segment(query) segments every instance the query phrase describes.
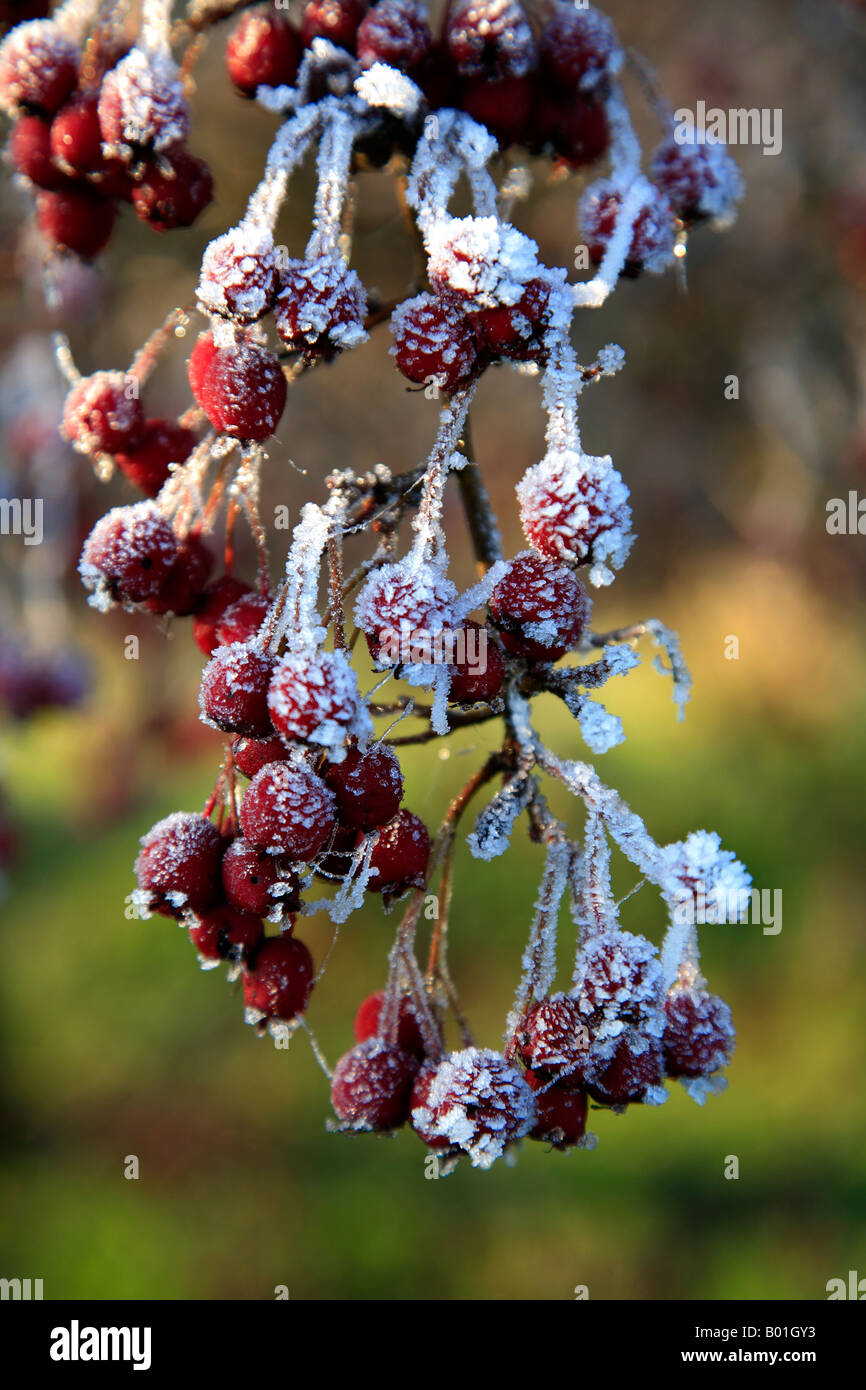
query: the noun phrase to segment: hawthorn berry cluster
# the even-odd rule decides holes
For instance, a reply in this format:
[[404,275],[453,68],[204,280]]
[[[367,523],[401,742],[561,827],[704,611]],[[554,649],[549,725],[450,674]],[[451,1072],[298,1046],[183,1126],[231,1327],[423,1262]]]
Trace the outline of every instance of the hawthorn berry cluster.
[[[648,635],[662,651],[681,715],[691,685],[675,634],[655,619],[607,633],[594,632],[588,587],[609,586],[633,545],[628,489],[610,457],[585,453],[577,419],[581,391],[621,369],[625,354],[610,343],[582,364],[571,342],[575,310],[601,306],[623,277],[665,269],[699,220],[730,221],[742,188],[726,151],[678,139],[661,98],[653,101],[664,132],[647,172],[618,78],[625,56],[608,18],[558,0],[537,17],[513,0],[451,0],[437,41],[414,0],[310,0],[298,31],[280,12],[244,12],[227,46],[232,83],[280,119],[264,172],[241,222],[205,247],[196,294],[206,325],[188,355],[192,408],[178,421],[146,416],[141,393],[156,357],[187,320],[176,310],[125,372],[101,371],[81,379],[65,346],[59,359],[70,383],[62,430],[107,478],[116,466],[145,496],[100,518],[84,545],[79,569],[92,604],[191,619],[193,638],[207,658],[199,693],[201,719],[226,737],[223,765],[203,811],[172,813],[144,835],[136,864],[138,909],[178,919],[203,962],[242,977],[247,1021],[278,1039],[306,1024],[308,1001],[324,970],[295,931],[301,918],[326,910],[337,928],[373,893],[405,903],[382,990],[359,1005],[352,1048],[328,1071],[337,1128],[386,1132],[408,1123],[446,1167],[464,1155],[484,1169],[525,1136],[565,1149],[593,1144],[586,1130],[588,1102],[617,1109],[666,1099],[665,1080],[680,1079],[696,1101],[721,1088],[734,1037],[728,1007],[705,987],[690,900],[733,901],[751,881],[740,863],[704,830],[663,847],[588,762],[561,758],[545,746],[532,724],[533,697],[550,692],[566,704],[591,752],[601,756],[625,736],[595,693],[639,664],[635,641]],[[335,361],[390,318],[396,369],[439,401],[437,435],[427,460],[406,472],[332,472],[325,502],[304,504],[280,583],[272,585],[257,495],[266,449],[303,374]],[[480,864],[506,853],[519,818],[545,853],[544,870],[502,1049],[477,1046],[447,963],[452,865],[459,823],[471,800],[493,781],[499,784],[466,841]],[[547,423],[545,452],[515,486],[526,548],[507,559],[472,444],[468,408],[483,376],[494,365],[539,378]],[[506,216],[529,171],[501,157],[513,145],[582,166],[607,155],[608,171],[584,189],[577,214],[596,273],[574,284]],[[372,165],[391,169],[423,255],[424,277],[401,302],[384,307],[350,267],[351,178]],[[403,801],[398,746],[445,738],[452,729],[500,721],[502,741],[470,778],[433,835]],[[611,844],[659,891],[669,919],[662,947],[622,929],[610,879]],[[289,259],[273,238],[291,174],[314,147],[318,180],[311,234],[303,256]],[[477,553],[479,581],[461,593],[451,577],[442,502],[454,478]],[[585,807],[579,837],[547,807],[543,779],[562,782]],[[254,584],[233,573],[234,527],[248,524],[260,559]],[[559,917],[566,898],[576,930],[569,985],[557,990]],[[418,958],[422,906],[438,874],[438,905],[424,968]],[[200,0],[185,15],[186,29],[200,33],[228,7]],[[345,575],[344,540],[368,535],[369,555]],[[380,678],[372,690],[362,690],[361,636]],[[147,26],[166,36],[167,9],[144,5]],[[472,193],[471,215],[449,211],[463,179]],[[380,695],[391,680],[432,696]],[[421,734],[393,735],[408,715],[424,722]],[[224,563],[216,575],[217,530],[225,532]]]

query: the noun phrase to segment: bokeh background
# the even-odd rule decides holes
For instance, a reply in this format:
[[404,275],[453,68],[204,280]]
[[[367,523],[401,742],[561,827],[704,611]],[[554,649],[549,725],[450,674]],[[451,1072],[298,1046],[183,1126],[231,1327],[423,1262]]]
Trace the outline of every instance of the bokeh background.
[[[74,708],[6,718],[2,730],[4,888],[0,1022],[0,1273],[43,1278],[46,1298],[270,1298],[280,1284],[295,1298],[569,1299],[584,1284],[593,1298],[824,1298],[827,1279],[866,1267],[863,861],[866,748],[863,622],[864,536],[826,533],[827,499],[865,492],[866,98],[863,6],[831,0],[730,0],[722,7],[615,0],[607,7],[625,40],[650,58],[673,105],[782,108],[782,154],[738,150],[749,188],[738,224],[727,235],[695,234],[688,253],[688,294],[672,275],[625,284],[602,311],[578,318],[578,344],[585,361],[610,340],[626,348],[627,370],[583,396],[583,435],[590,451],[611,454],[630,485],[639,539],[625,572],[595,600],[597,628],[655,615],[679,629],[696,684],[683,725],[650,662],[606,692],[629,737],[598,764],[663,843],[707,826],[747,863],[759,888],[783,891],[783,930],[766,936],[759,926],[706,926],[702,940],[709,984],[731,1002],[740,1037],[727,1092],[700,1110],[676,1087],[664,1108],[592,1114],[598,1149],[564,1156],[527,1144],[515,1166],[427,1181],[418,1140],[326,1135],[327,1086],[300,1034],[286,1053],[256,1039],[220,972],[199,972],[186,936],[165,919],[125,919],[138,835],[168,811],[202,805],[219,764],[219,739],[196,722],[199,657],[182,622],[165,636],[134,616],[93,614],[73,575],[80,540],[108,503],[133,499],[123,480],[104,488],[53,437],[60,397],[50,358],[50,332],[68,331],[81,370],[123,365],[171,307],[190,302],[202,246],[238,217],[260,170],[274,121],[227,89],[217,33],[198,65],[196,148],[215,169],[219,199],[193,230],[161,238],[125,219],[98,273],[66,277],[59,310],[44,309],[23,195],[3,183],[0,398],[4,495],[45,495],[50,545],[0,540],[3,643],[41,647],[85,693]],[[298,509],[332,467],[413,466],[430,446],[437,410],[386,368],[383,330],[367,347],[297,386],[271,452],[265,503]],[[457,861],[452,965],[481,1042],[495,1045],[514,989],[540,868],[539,853],[517,835],[508,858],[479,866],[463,847]],[[512,484],[540,452],[543,430],[536,383],[502,370],[487,374],[473,412],[476,445],[512,550],[520,546]],[[331,1060],[349,1045],[356,1002],[382,983],[393,924],[374,903],[346,926],[309,1018]],[[411,276],[411,257],[387,176],[359,180],[356,265],[368,285],[399,294]],[[432,824],[495,738],[492,727],[452,738],[449,752],[406,750],[407,804]],[[571,264],[578,179],[542,182],[514,216],[550,263]],[[151,411],[185,409],[184,344],[176,342],[147,391]],[[312,185],[309,169],[299,178],[281,232],[294,253],[306,240]],[[623,924],[660,939],[663,912],[648,888],[625,905]],[[539,708],[544,736],[565,754],[582,755],[577,729],[559,708]],[[471,577],[469,550],[458,509],[448,515],[459,580]],[[330,932],[317,918],[303,932],[320,960]],[[124,660],[124,638],[140,636],[140,661]],[[128,1154],[140,1158],[140,1180],[123,1179]],[[618,863],[616,884],[628,892],[635,873]],[[726,1156],[739,1158],[739,1180],[724,1179]],[[724,398],[728,375],[739,376],[739,400]]]

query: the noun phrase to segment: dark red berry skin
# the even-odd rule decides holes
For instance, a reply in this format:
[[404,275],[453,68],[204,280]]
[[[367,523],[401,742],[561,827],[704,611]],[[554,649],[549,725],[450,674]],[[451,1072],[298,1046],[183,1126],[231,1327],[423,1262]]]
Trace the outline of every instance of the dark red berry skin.
[[244,595],[252,592],[251,586],[231,576],[224,576],[212,583],[205,591],[193,621],[193,637],[197,645],[204,654],[210,656],[219,644],[216,632],[220,621],[228,608]]
[[231,81],[242,96],[252,98],[260,85],[270,86],[293,85],[302,53],[301,39],[296,29],[280,14],[258,10],[242,15],[226,46],[226,66]]
[[251,778],[266,764],[285,760],[287,747],[279,737],[274,737],[259,739],[247,737],[239,737],[232,743],[232,752],[235,765],[244,776]]
[[474,313],[472,320],[480,345],[494,355],[503,355],[519,360],[530,360],[543,356],[542,332],[547,321],[550,298],[550,285],[539,277],[528,282],[520,299],[512,306],[501,305]]
[[452,391],[472,380],[479,366],[477,345],[472,325],[460,308],[437,296],[425,293],[399,307],[393,318],[395,341],[394,357],[399,370],[408,380],[420,384],[435,382],[444,391]]
[[331,763],[324,771],[325,784],[334,792],[340,824],[362,830],[370,830],[391,820],[397,813],[403,793],[403,780],[398,761],[390,749],[383,746],[363,752],[356,748],[349,749],[342,763]]
[[397,897],[411,887],[424,886],[431,845],[428,829],[419,817],[404,808],[386,825],[379,829],[377,841],[371,853],[370,866],[377,871],[369,880],[368,888],[390,897]]
[[69,185],[69,179],[53,162],[51,150],[50,127],[46,121],[38,116],[25,115],[18,118],[11,132],[7,146],[6,155],[13,168],[30,179],[35,186],[47,190],[57,190]]
[[364,68],[380,62],[407,73],[413,72],[431,54],[432,36],[422,10],[411,0],[379,0],[362,20],[357,35],[356,48],[359,61]]
[[478,634],[478,644],[475,650],[478,657],[477,668],[465,658],[461,663],[450,665],[451,681],[449,697],[452,702],[461,703],[490,702],[499,694],[504,679],[505,665],[502,653],[489,630],[471,620],[467,620],[462,627],[475,630]]
[[[489,610],[506,650],[530,660],[549,662],[556,660],[578,644],[589,618],[590,603],[583,587],[567,568],[528,550],[517,556],[491,595]],[[544,641],[539,639],[536,626],[545,623]]]
[[[254,847],[241,838],[237,838],[231,844],[223,856],[221,869],[223,890],[229,903],[240,912],[253,914],[259,917],[267,916],[279,904],[286,912],[296,912],[300,904],[297,877],[288,871],[282,874],[274,857]],[[291,892],[273,896],[270,890],[279,882],[289,885]]]
[[527,1069],[524,1077],[536,1095],[536,1122],[528,1137],[541,1142],[545,1142],[564,1151],[576,1144],[585,1136],[588,1105],[586,1094],[577,1087],[569,1087],[568,1083],[550,1084],[542,1074]]
[[247,788],[240,811],[240,823],[245,839],[261,848],[291,860],[310,861],[328,845],[336,825],[333,806],[333,796],[316,774],[288,763],[272,763],[262,768]]
[[382,1132],[398,1128],[408,1119],[413,1080],[418,1068],[418,1060],[414,1055],[369,1037],[340,1058],[335,1068],[331,1092],[332,1106],[339,1119],[351,1128]]
[[244,996],[246,1007],[255,1009],[269,1017],[287,1021],[304,1012],[312,989],[313,963],[309,950],[303,942],[294,937],[282,935],[264,940],[244,975]]
[[103,167],[102,142],[97,110],[98,98],[95,94],[80,94],[69,98],[55,115],[50,128],[50,144],[52,156],[57,166],[69,173],[84,175],[98,171]]
[[663,1077],[661,1048],[654,1041],[639,1054],[635,1051],[626,1035],[617,1046],[612,1059],[601,1073],[586,1085],[592,1099],[604,1105],[620,1105],[642,1101],[648,1087],[658,1085]]
[[212,333],[206,332],[199,335],[193,348],[187,363],[187,371],[189,383],[194,396],[199,399],[205,388],[205,383],[217,350]]
[[316,36],[327,39],[336,45],[353,51],[357,32],[367,10],[366,0],[311,0],[305,7],[302,22],[302,37],[308,47]]
[[194,611],[200,600],[214,563],[212,553],[198,535],[191,533],[179,544],[177,556],[167,577],[156,596],[147,600],[146,606],[150,611],[160,614],[173,614],[177,616],[187,616]]
[[270,607],[271,599],[258,593],[250,592],[239,597],[225,610],[216,627],[217,645],[227,645],[234,642],[248,642],[255,638]]
[[143,422],[140,440],[115,455],[116,463],[125,476],[148,497],[155,497],[170,475],[170,465],[183,463],[189,456],[196,444],[196,436],[189,430],[173,421],[156,418]]
[[[423,1065],[417,1074],[412,1090],[410,1104],[410,1112],[420,1109],[426,1109],[428,1104],[430,1089],[438,1069],[438,1063],[433,1062]],[[423,1133],[417,1128],[415,1131],[430,1150],[446,1150],[450,1148],[450,1142],[445,1136]]]
[[[148,893],[150,909],[166,916],[179,916],[185,907],[199,913],[208,909],[217,896],[220,884],[220,862],[225,842],[216,827],[202,815],[183,815],[158,823],[142,838],[142,847],[135,865],[139,887]],[[182,894],[183,900],[178,906],[170,901],[168,894]]]
[[504,78],[493,82],[485,76],[466,80],[461,89],[460,106],[469,115],[489,130],[503,151],[513,144],[524,143],[533,100],[533,83],[529,77]]
[[200,916],[189,930],[190,940],[203,958],[211,960],[245,960],[255,949],[263,937],[262,924],[259,917],[236,909],[232,906],[221,905],[213,908]]
[[711,1074],[728,1063],[734,1046],[734,1035],[729,1008],[720,997],[692,989],[674,991],[665,1002],[665,1028],[663,1043],[667,1073],[672,1077],[693,1078]]
[[53,247],[71,252],[87,260],[95,258],[109,242],[116,216],[116,208],[114,203],[87,188],[61,191],[43,191],[38,195],[36,213],[37,223],[42,234]]
[[246,341],[233,350],[210,346],[200,338],[188,363],[188,374],[193,393],[216,429],[235,438],[261,442],[270,437],[282,416],[287,396],[287,383],[278,360],[273,354],[253,343]]
[[564,160],[574,169],[592,165],[606,153],[609,143],[609,131],[603,102],[576,94],[564,95],[550,86],[542,77],[536,83],[532,109],[528,124],[527,144],[534,153],[548,152]]
[[[420,1059],[424,1057],[426,1050],[424,1039],[410,996],[405,995],[400,998],[396,1042],[399,1048],[416,1056]],[[385,997],[384,991],[377,991],[364,999],[358,1009],[354,1023],[354,1034],[356,1042],[361,1042],[368,1038],[378,1034],[380,1017]]]
[[[0,58],[0,93],[5,108],[17,101],[18,108],[49,117],[55,113],[75,86],[77,78],[77,65],[74,53],[67,40],[50,41],[47,49],[40,40],[30,41],[23,32],[17,36],[13,30]],[[51,61],[40,61],[43,57]]]
[[267,692],[273,667],[272,659],[239,642],[226,647],[218,647],[202,676],[200,697],[203,715],[218,728],[255,737],[266,737],[271,729],[267,703]]
[[208,165],[179,146],[165,153],[159,164],[153,163],[146,168],[144,175],[133,187],[132,203],[137,216],[159,232],[191,226],[213,199],[213,181]]
[[[113,598],[135,603],[141,603],[158,594],[161,587],[167,580],[177,555],[177,541],[171,525],[158,515],[147,518],[146,525],[141,526],[137,520],[135,508],[119,508],[100,519],[87,539],[82,552],[82,566],[92,568],[108,588]],[[150,503],[139,503],[137,509],[152,507]]]
[[130,382],[119,372],[101,372],[83,378],[72,387],[64,404],[63,417],[63,433],[74,443],[87,447],[88,451],[114,454],[120,450],[134,446],[141,440],[144,427],[144,417],[140,399],[129,390]]

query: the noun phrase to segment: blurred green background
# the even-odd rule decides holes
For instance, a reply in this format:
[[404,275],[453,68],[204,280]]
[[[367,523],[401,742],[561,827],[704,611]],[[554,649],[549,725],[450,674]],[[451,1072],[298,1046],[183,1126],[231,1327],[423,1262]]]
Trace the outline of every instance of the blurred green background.
[[[693,237],[687,296],[672,277],[623,285],[611,303],[576,326],[584,361],[608,340],[626,347],[626,371],[583,396],[585,445],[613,457],[630,486],[639,540],[617,584],[596,596],[596,628],[656,615],[679,630],[696,685],[685,723],[677,725],[667,682],[645,666],[604,693],[629,738],[597,764],[664,843],[702,826],[719,832],[764,889],[783,891],[782,932],[735,924],[702,929],[709,986],[730,1001],[740,1036],[727,1092],[699,1110],[676,1086],[664,1108],[592,1114],[598,1149],[565,1156],[526,1144],[515,1165],[428,1181],[418,1139],[328,1136],[327,1086],[301,1033],[286,1053],[255,1037],[220,972],[199,972],[185,935],[165,919],[125,920],[138,835],[163,814],[204,803],[219,762],[219,739],[196,723],[197,654],[181,624],[166,639],[138,617],[92,614],[70,575],[64,633],[90,655],[96,679],[83,707],[5,726],[1,777],[22,845],[2,905],[0,1273],[43,1278],[46,1298],[270,1298],[280,1284],[295,1298],[569,1299],[584,1284],[593,1298],[824,1298],[827,1279],[866,1268],[863,865],[866,722],[862,537],[826,535],[826,500],[866,486],[863,289],[866,284],[866,117],[862,101],[863,17],[858,5],[737,2],[705,10],[674,0],[651,7],[618,1],[608,7],[624,39],[650,56],[673,103],[783,108],[785,145],[778,159],[739,150],[750,189],[736,228]],[[224,90],[218,36],[199,67],[197,150],[213,161],[220,197],[197,228],[163,240],[125,220],[108,254],[105,289],[90,288],[66,323],[81,370],[124,364],[168,309],[189,299],[203,244],[240,215],[274,122]],[[297,386],[272,453],[265,504],[299,506],[330,467],[413,466],[429,446],[437,410],[382,368],[385,337]],[[461,848],[456,866],[452,966],[480,1042],[496,1046],[516,984],[541,862],[519,830],[509,857],[480,866]],[[521,544],[511,487],[542,446],[536,384],[500,370],[483,383],[474,415],[476,442],[512,551]],[[348,922],[308,1016],[330,1061],[349,1045],[356,1002],[382,983],[393,926],[375,904]],[[386,177],[361,182],[356,263],[367,285],[398,293],[412,265]],[[432,824],[496,738],[487,726],[436,749],[406,750],[407,804]],[[12,355],[22,331],[43,336],[65,320],[38,307],[17,225],[27,200],[8,196],[3,215],[2,349]],[[575,179],[544,187],[515,215],[549,262],[571,264]],[[107,501],[132,500],[122,481],[101,489],[79,458],[65,460],[75,504],[68,559]],[[182,344],[148,390],[161,412],[186,406]],[[582,757],[578,729],[558,707],[539,706],[539,724],[550,745]],[[647,887],[624,906],[623,925],[661,939],[663,911]],[[286,218],[285,240],[304,245],[312,184],[306,170]],[[27,554],[16,571],[3,540],[8,607],[28,614]],[[450,511],[458,580],[472,569],[457,507]],[[301,929],[320,960],[331,933],[315,918]],[[141,635],[141,661],[122,659],[126,634]],[[626,894],[637,876],[618,862],[615,883]],[[739,376],[740,400],[724,399],[724,378]],[[137,1182],[122,1175],[129,1154],[141,1163]],[[739,1158],[739,1180],[723,1176],[728,1155]]]

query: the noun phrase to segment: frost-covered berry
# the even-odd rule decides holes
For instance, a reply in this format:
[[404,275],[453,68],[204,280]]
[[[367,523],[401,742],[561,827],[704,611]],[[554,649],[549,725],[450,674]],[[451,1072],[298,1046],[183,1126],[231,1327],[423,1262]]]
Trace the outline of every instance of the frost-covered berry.
[[358,59],[364,69],[380,62],[406,73],[413,71],[428,57],[432,47],[432,37],[424,9],[416,0],[379,0],[362,20],[357,35],[356,48]]
[[263,766],[271,762],[284,761],[286,756],[286,746],[279,737],[273,736],[268,738],[258,739],[247,737],[236,738],[231,745],[235,767],[245,776],[252,779]]
[[258,320],[270,310],[277,291],[278,281],[278,264],[270,231],[251,223],[242,223],[209,243],[203,256],[197,294],[200,303],[206,312],[220,315],[246,324]]
[[577,7],[568,0],[557,0],[555,9],[542,30],[539,41],[540,64],[547,77],[566,89],[590,90],[621,70],[624,56],[610,18],[592,6]]
[[203,673],[200,692],[201,719],[214,727],[256,737],[266,736],[271,729],[268,707],[268,689],[274,662],[253,646],[238,642],[218,647]]
[[591,605],[585,591],[569,569],[532,551],[523,551],[511,561],[507,571],[492,592],[489,605],[490,614],[507,651],[533,661],[554,661],[578,644],[589,620]]
[[387,823],[397,814],[403,794],[403,777],[397,757],[389,747],[381,745],[364,750],[354,747],[349,749],[342,761],[330,763],[323,772],[325,782],[335,795],[338,816],[342,825],[366,831]]
[[103,79],[99,97],[98,112],[102,139],[108,153],[126,159],[131,158],[134,152],[168,150],[186,139],[190,125],[190,112],[178,69],[168,53],[133,48]]
[[518,1039],[519,1052],[527,1066],[551,1078],[578,1072],[582,1067],[591,1039],[576,999],[561,993],[543,999],[534,1005],[523,1022]]
[[305,1011],[312,988],[313,978],[313,962],[309,950],[303,942],[292,936],[283,935],[264,939],[243,976],[245,1006],[257,1014],[287,1022]]
[[335,828],[334,797],[320,778],[303,767],[284,762],[264,765],[249,784],[240,809],[240,824],[245,839],[252,844],[273,854],[283,855],[290,860],[310,861],[327,845]]
[[15,26],[0,46],[0,107],[12,116],[21,109],[32,110],[52,116],[75,86],[79,54],[75,45],[53,21],[46,19],[38,19]]
[[[623,274],[634,276],[645,270],[652,273],[661,273],[672,262],[674,245],[674,212],[666,196],[657,188],[651,186],[632,224],[630,237],[626,246]],[[578,212],[579,227],[587,243],[590,258],[596,265],[602,261],[611,242],[616,236],[618,219],[624,195],[610,180],[598,180],[587,188],[580,201]]]
[[420,639],[431,639],[454,626],[454,606],[457,595],[455,587],[435,566],[424,564],[414,571],[404,562],[383,566],[370,575],[360,592],[355,607],[355,622],[367,637],[372,655],[382,665],[397,665],[404,661],[407,646]]
[[155,497],[171,474],[171,464],[182,464],[188,458],[196,444],[196,437],[192,431],[171,420],[155,418],[143,422],[140,436],[136,442],[128,442],[114,455],[117,466],[126,477],[148,497]]
[[280,14],[265,9],[243,14],[227,42],[225,54],[227,71],[232,82],[242,95],[252,97],[260,85],[270,86],[293,85],[296,76],[302,50],[301,38],[296,29]]
[[366,0],[309,0],[303,12],[302,25],[302,36],[306,45],[310,46],[315,38],[324,38],[341,47],[353,50],[357,32],[367,9]]
[[69,252],[86,260],[94,259],[107,245],[116,219],[116,204],[91,188],[76,188],[44,190],[39,193],[36,206],[36,218],[39,229],[48,244],[54,249]]
[[77,93],[68,99],[55,115],[50,127],[50,144],[52,156],[59,167],[69,174],[85,175],[101,170],[104,163],[102,151],[101,133],[97,109],[97,96],[92,93]]
[[668,198],[677,216],[687,224],[709,217],[730,221],[734,216],[737,203],[743,195],[744,185],[737,165],[724,144],[699,144],[693,139],[681,143],[674,136],[655,151],[650,161],[649,172],[654,182]]
[[251,586],[231,576],[226,575],[213,582],[204,592],[201,603],[193,619],[193,637],[200,650],[210,657],[217,646],[228,644],[217,637],[217,631],[226,612],[243,596],[252,594]]
[[144,415],[135,380],[118,371],[99,371],[78,381],[69,391],[63,409],[62,433],[80,451],[90,453],[115,453],[139,442],[143,435]]
[[380,892],[390,898],[397,897],[412,887],[421,887],[425,882],[431,847],[430,837],[424,822],[417,816],[402,808],[391,821],[379,829],[370,859],[371,874],[367,885],[371,891]]
[[521,521],[526,539],[535,549],[548,558],[579,565],[590,563],[594,566],[593,580],[613,578],[609,570],[621,568],[629,553],[633,539],[627,488],[609,456],[597,457],[566,451],[553,451],[527,470],[517,487]]
[[469,311],[516,305],[523,295],[527,285],[539,272],[536,243],[510,225],[492,217],[473,217],[456,218],[444,216],[435,222],[427,237],[428,267],[431,283],[440,293],[457,297]]
[[340,255],[323,255],[310,260],[289,260],[280,274],[280,289],[274,312],[275,324],[280,335],[291,349],[319,353],[358,346],[367,336],[363,323],[366,307],[366,294],[357,273],[347,267]]
[[528,360],[543,355],[544,349],[543,341],[544,331],[549,322],[551,287],[550,281],[537,276],[526,283],[519,299],[512,305],[500,305],[480,311],[472,317],[477,336],[492,355],[502,355],[519,360]]
[[264,934],[259,917],[237,909],[232,906],[220,905],[199,916],[189,929],[189,937],[201,957],[208,961],[226,960],[237,961],[245,959],[253,952]]
[[402,302],[392,315],[391,329],[395,337],[395,345],[392,351],[400,372],[409,380],[418,384],[436,384],[442,391],[451,392],[472,379],[478,364],[477,344],[471,322],[458,306],[440,297],[425,293]]
[[624,1021],[634,1024],[647,1024],[657,1019],[662,1005],[662,969],[656,948],[647,938],[618,930],[591,937],[586,943],[578,960],[572,994],[582,1017],[593,1025],[605,1021]]
[[331,1089],[331,1102],[337,1116],[346,1128],[362,1131],[388,1131],[401,1126],[408,1119],[412,1086],[419,1064],[416,1056],[376,1037],[368,1037],[342,1056],[336,1064]]
[[585,1091],[568,1083],[552,1083],[542,1074],[529,1069],[525,1073],[525,1080],[535,1094],[536,1119],[528,1137],[564,1151],[578,1144],[585,1137],[588,1106]]
[[213,555],[198,534],[191,533],[179,544],[177,554],[168,575],[161,585],[157,595],[147,600],[146,605],[150,611],[160,614],[172,614],[176,616],[188,616],[197,607],[213,566]]
[[25,176],[37,187],[47,190],[56,190],[64,186],[68,181],[66,177],[53,161],[49,125],[42,117],[34,115],[23,115],[17,119],[9,137],[5,152],[6,157],[12,168]]
[[197,400],[216,429],[235,438],[262,442],[273,433],[283,413],[287,395],[287,384],[278,360],[272,353],[254,343],[245,340],[231,347],[215,347],[200,378],[190,362],[190,383]]
[[161,154],[158,160],[147,165],[142,176],[133,186],[131,200],[137,216],[158,232],[191,226],[213,199],[213,180],[206,162],[189,153],[183,146],[177,146]]
[[217,645],[228,645],[235,642],[249,643],[256,637],[271,606],[271,598],[258,592],[252,591],[240,595],[225,609],[216,626]]
[[278,868],[275,858],[239,837],[232,841],[223,857],[221,869],[223,890],[227,900],[238,911],[265,917],[279,904],[288,912],[296,911],[299,905],[297,877],[288,871],[283,872]]
[[459,74],[464,77],[509,78],[526,76],[534,69],[537,59],[536,43],[528,17],[519,0],[454,0],[448,10],[445,29],[445,43]]
[[449,666],[450,680],[449,700],[456,703],[490,702],[500,693],[505,673],[505,662],[501,651],[488,628],[468,619],[457,634],[456,652],[458,659]]
[[218,894],[220,882],[220,863],[224,842],[217,828],[203,816],[193,813],[177,812],[154,825],[141,840],[141,849],[135,863],[139,892],[147,909],[168,916],[177,916],[186,908],[198,913],[208,909]]
[[116,600],[138,603],[155,596],[166,581],[177,556],[178,544],[174,530],[151,501],[112,509],[97,522],[84,544],[79,565],[79,573],[85,586],[91,590],[98,606],[108,606]]
[[425,1076],[423,1089],[413,1091],[411,1118],[412,1126],[428,1146],[461,1149],[470,1156],[473,1166],[488,1169],[509,1145],[528,1134],[535,1123],[536,1113],[533,1093],[522,1072],[493,1050],[472,1047],[450,1055],[440,1063],[432,1077]]
[[719,997],[691,987],[675,987],[665,1002],[665,1022],[663,1044],[667,1074],[673,1077],[693,1078],[710,1075],[728,1064],[734,1048],[735,1035],[729,1006]]
[[593,1099],[602,1104],[615,1106],[639,1102],[649,1098],[656,1100],[665,1098],[661,1083],[663,1079],[663,1059],[658,1039],[643,1034],[634,1029],[628,1029],[617,1042],[611,1059],[605,1062],[592,1077],[587,1076],[587,1088]]
[[286,653],[273,671],[268,696],[268,707],[273,726],[286,741],[298,740],[332,748],[343,746],[348,732],[361,732],[361,726],[371,726],[361,701],[356,674],[342,651],[302,651]]
[[489,130],[503,151],[509,146],[524,141],[531,112],[533,99],[533,82],[527,77],[493,79],[478,77],[466,80],[461,90],[460,108]]
[[[423,1033],[410,994],[401,994],[398,1007],[396,1046],[422,1059],[426,1049]],[[385,991],[377,991],[364,999],[358,1009],[354,1021],[354,1034],[356,1042],[361,1042],[380,1033],[380,1018],[385,999]]]

